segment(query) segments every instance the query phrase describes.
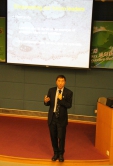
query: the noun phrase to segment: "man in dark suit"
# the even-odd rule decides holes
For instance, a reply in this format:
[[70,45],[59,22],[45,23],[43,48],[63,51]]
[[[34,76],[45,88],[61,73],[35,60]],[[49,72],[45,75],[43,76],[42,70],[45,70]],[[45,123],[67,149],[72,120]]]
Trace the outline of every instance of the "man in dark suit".
[[66,79],[64,75],[58,75],[56,79],[56,87],[50,88],[47,95],[44,98],[44,104],[47,106],[51,106],[49,107],[48,118],[48,122],[51,139],[53,149],[54,153],[53,158],[52,156],[52,161],[56,161],[58,158],[60,162],[62,162],[64,161],[64,157],[63,155],[65,151],[65,143],[66,131],[66,127],[68,123],[68,114],[67,109],[72,107],[72,100],[73,92],[65,87]]

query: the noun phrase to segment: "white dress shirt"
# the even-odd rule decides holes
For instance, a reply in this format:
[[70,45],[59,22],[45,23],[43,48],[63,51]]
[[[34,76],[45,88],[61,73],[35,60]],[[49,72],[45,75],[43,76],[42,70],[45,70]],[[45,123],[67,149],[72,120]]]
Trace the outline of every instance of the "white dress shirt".
[[65,88],[59,89],[57,88],[56,92],[55,99],[54,111],[52,112],[56,112],[57,99],[58,93],[59,95],[59,90],[61,90],[61,95],[63,93],[63,89]]

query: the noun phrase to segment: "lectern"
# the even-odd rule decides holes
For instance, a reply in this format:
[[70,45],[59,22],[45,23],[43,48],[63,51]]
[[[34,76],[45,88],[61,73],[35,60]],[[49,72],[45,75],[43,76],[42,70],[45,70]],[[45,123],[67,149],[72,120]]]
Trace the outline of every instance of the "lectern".
[[103,154],[108,156],[110,163],[108,164],[113,164],[113,108],[111,108],[98,102],[97,105],[97,117],[96,130],[96,134],[95,147]]

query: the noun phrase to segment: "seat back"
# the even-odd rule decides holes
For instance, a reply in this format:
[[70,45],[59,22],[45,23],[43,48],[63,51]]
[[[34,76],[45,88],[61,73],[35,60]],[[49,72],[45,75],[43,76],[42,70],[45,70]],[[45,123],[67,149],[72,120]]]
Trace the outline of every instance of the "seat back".
[[106,105],[107,99],[108,98],[103,97],[99,97],[98,100],[98,102],[103,103],[101,104]]

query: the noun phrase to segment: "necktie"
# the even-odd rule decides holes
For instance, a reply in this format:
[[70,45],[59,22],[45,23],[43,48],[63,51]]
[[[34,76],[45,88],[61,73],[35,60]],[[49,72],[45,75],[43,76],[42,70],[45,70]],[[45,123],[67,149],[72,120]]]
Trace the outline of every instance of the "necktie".
[[[60,107],[59,103],[59,99],[57,99],[56,111],[55,114],[57,119],[59,116],[59,111]],[[61,90],[59,90],[59,94],[61,94]]]

